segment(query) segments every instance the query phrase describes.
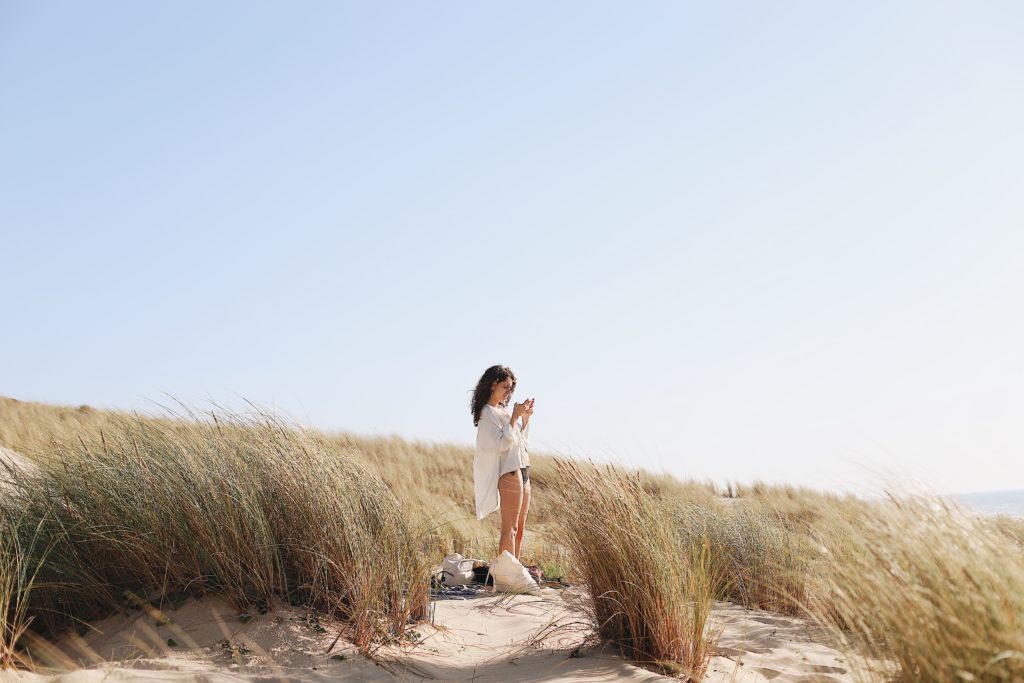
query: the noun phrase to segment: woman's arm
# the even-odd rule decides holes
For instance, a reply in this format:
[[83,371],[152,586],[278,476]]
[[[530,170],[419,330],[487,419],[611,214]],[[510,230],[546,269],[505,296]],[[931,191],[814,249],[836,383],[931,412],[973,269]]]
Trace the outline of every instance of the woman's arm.
[[503,452],[515,445],[517,438],[514,427],[516,419],[512,418],[509,422],[505,422],[497,411],[484,408],[478,428],[477,445],[484,450],[494,452]]

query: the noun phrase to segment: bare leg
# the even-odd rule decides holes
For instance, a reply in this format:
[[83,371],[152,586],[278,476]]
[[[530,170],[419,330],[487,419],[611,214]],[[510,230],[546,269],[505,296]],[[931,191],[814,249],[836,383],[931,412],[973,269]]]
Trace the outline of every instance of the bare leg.
[[531,482],[527,482],[524,486],[521,505],[516,526],[515,545],[515,555],[518,560],[522,549],[522,542],[525,530],[526,520],[530,505],[532,486]]
[[515,556],[516,546],[517,523],[520,513],[523,495],[523,487],[520,470],[516,470],[501,476],[498,483],[500,502],[501,526],[501,533],[498,551],[499,555],[506,550]]

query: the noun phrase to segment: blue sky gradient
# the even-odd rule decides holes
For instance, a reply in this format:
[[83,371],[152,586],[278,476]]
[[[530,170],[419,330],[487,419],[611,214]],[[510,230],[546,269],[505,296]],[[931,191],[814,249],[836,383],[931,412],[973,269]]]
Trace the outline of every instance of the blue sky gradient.
[[1017,3],[642,3],[135,3],[5,3],[0,6],[0,225],[3,246],[0,393],[24,399],[144,410],[167,396],[238,406],[240,395],[321,428],[470,443],[468,392],[486,365],[506,362],[521,376],[518,397],[538,398],[533,437],[539,449],[605,458],[702,479],[784,481],[845,490],[876,481],[882,471],[948,491],[1024,488],[1024,225],[1024,7]]

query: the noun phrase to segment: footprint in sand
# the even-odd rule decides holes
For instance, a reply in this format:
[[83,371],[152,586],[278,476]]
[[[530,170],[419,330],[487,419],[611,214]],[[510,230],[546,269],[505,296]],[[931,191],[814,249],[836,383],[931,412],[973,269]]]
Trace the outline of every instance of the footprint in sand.
[[[813,674],[800,676],[788,680],[794,680],[800,683],[837,683],[837,679],[825,674],[847,674],[846,670],[841,668],[822,665],[811,665],[805,668]],[[760,674],[769,680],[782,676],[784,672],[774,669],[766,667],[751,667],[751,670]]]
[[772,669],[764,667],[752,667],[751,670],[756,672],[760,674],[766,678],[770,680],[782,675],[782,672]]
[[838,674],[842,675],[848,672],[844,668],[822,665],[810,665],[808,669],[816,673],[829,673]]
[[751,620],[764,624],[780,627],[793,627],[793,620],[789,619],[760,616],[756,616],[754,617],[750,617]]

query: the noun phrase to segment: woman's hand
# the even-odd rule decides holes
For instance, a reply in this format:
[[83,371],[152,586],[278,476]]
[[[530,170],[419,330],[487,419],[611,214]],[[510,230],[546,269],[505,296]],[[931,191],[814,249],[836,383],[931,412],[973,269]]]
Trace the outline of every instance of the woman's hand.
[[524,401],[523,405],[524,407],[524,411],[522,415],[524,423],[524,427],[528,423],[534,411],[534,405],[535,399],[531,398]]
[[513,423],[521,417],[526,414],[527,407],[529,400],[522,403],[515,403],[513,408],[512,415],[512,421]]

